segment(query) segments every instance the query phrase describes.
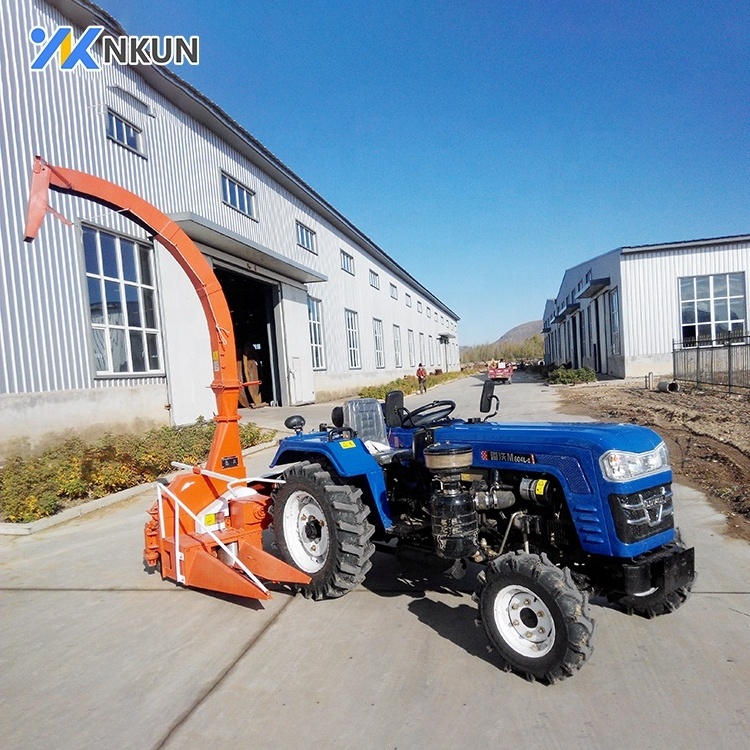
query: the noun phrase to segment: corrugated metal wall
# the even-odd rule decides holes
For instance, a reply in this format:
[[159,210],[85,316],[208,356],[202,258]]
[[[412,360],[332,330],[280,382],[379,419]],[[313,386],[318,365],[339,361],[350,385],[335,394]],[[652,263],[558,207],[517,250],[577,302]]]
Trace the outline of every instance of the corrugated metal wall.
[[[619,251],[613,250],[567,270],[556,299],[549,302],[545,310],[546,320],[551,321],[554,317],[554,312],[562,310],[570,300],[580,305],[579,309],[558,323],[550,323],[550,331],[547,335],[553,365],[573,363],[577,348],[578,366],[587,366],[600,372],[618,375],[613,369],[616,365],[612,350],[610,306],[610,291],[621,286]],[[587,274],[590,279],[609,278],[609,285],[592,298],[580,297],[580,293],[587,285]],[[591,335],[589,339],[589,316]]]
[[[0,230],[0,393],[10,394],[165,383],[164,377],[95,378],[82,254],[77,233],[51,217],[46,221],[36,242],[26,246],[21,239],[33,157],[37,152],[49,161],[99,175],[137,193],[169,214],[190,212],[328,276],[330,282],[310,285],[309,292],[322,300],[327,370],[315,373],[317,390],[333,389],[342,382],[401,374],[408,366],[407,329],[436,338],[445,331],[457,333],[456,320],[427,319],[426,308],[436,307],[371,255],[186,112],[179,109],[128,68],[112,65],[97,71],[61,71],[54,63],[38,73],[29,68],[36,51],[27,34],[37,25],[52,31],[58,26],[71,24],[58,12],[41,1],[5,0],[0,18],[0,162],[2,209]],[[144,239],[146,235],[132,223],[92,203],[54,193],[52,203],[63,215]],[[257,221],[222,203],[219,178],[223,170],[256,193]],[[141,130],[144,154],[138,155],[105,138],[106,114],[108,106]],[[350,372],[346,358],[344,311],[346,307],[359,311],[363,370]],[[376,371],[372,335],[372,317],[382,318],[386,335],[386,369]],[[298,219],[317,233],[317,256],[297,245],[294,225]],[[396,369],[391,330],[394,323],[401,327],[403,369]],[[166,338],[171,328],[199,320],[187,301],[185,318],[164,320]],[[340,269],[340,249],[355,257],[355,278]],[[368,272],[373,267],[380,275],[380,291],[369,287]],[[310,360],[309,342],[299,351],[285,353]],[[165,274],[161,284],[173,283],[169,264],[159,264]],[[458,368],[458,339],[451,347],[453,367]],[[398,287],[398,300],[390,298],[389,283]],[[412,308],[405,306],[405,291],[412,293]],[[282,377],[288,364],[281,363]]]
[[[671,361],[672,341],[680,339],[679,278],[723,273],[744,272],[746,283],[746,301],[750,303],[750,243],[729,239],[712,242],[698,241],[679,247],[650,246],[641,251],[637,248],[625,248],[599,257],[577,267],[578,275],[567,273],[558,296],[557,305],[575,290],[587,271],[591,269],[593,278],[606,277],[610,279],[609,286],[596,297],[600,340],[596,341],[596,317],[592,318],[592,340],[586,341],[587,327],[579,331],[583,364],[598,369],[593,346],[595,342],[600,349],[601,370],[620,377],[641,374]],[[548,336],[552,355],[556,364],[570,361],[573,351],[571,318],[553,326]],[[621,331],[620,352],[614,352],[611,313],[611,299],[614,289],[618,289]],[[595,300],[580,299],[581,309],[576,315],[579,323],[584,326],[587,310],[594,306]],[[551,316],[552,307],[546,313]]]
[[[45,227],[46,241],[57,244],[61,251],[51,256],[44,253],[42,243],[28,248],[22,241],[22,229],[29,184],[30,156],[43,140],[59,150],[59,139],[64,136],[64,127],[59,121],[62,113],[70,104],[54,94],[47,105],[54,116],[56,133],[49,134],[40,132],[38,108],[30,102],[50,95],[48,82],[43,75],[34,75],[29,68],[30,60],[19,61],[19,47],[33,25],[47,21],[28,3],[13,2],[0,13],[0,30],[3,43],[0,49],[1,102],[0,130],[2,141],[0,178],[2,182],[3,216],[0,220],[0,305],[2,309],[1,340],[0,391],[13,393],[90,386],[87,367],[83,369],[77,347],[85,346],[86,331],[81,326],[81,288],[75,244],[60,225]],[[71,210],[69,200],[63,210]]]
[[[62,73],[52,65],[40,72],[30,70],[33,48],[28,39],[29,30],[36,26],[48,28],[66,24],[64,18],[46,5],[20,0],[8,0],[0,14],[0,144],[3,214],[0,218],[0,311],[0,393],[23,393],[164,383],[164,377],[94,379],[86,294],[78,233],[50,216],[43,226],[36,242],[26,245],[22,239],[33,155],[39,153],[52,162],[101,173],[108,158],[106,139],[91,138],[91,131],[98,132],[104,117],[103,88],[95,73],[80,71]],[[145,233],[96,205],[67,196],[55,195],[51,202],[66,218],[84,218],[145,238]]]
[[[718,241],[713,245],[642,253],[629,251],[622,256],[622,302],[626,355],[630,357],[672,352],[672,341],[681,339],[680,325],[679,278],[684,277],[745,271],[747,286],[750,275],[750,243],[729,243]],[[750,294],[746,288],[746,300],[750,300]]]

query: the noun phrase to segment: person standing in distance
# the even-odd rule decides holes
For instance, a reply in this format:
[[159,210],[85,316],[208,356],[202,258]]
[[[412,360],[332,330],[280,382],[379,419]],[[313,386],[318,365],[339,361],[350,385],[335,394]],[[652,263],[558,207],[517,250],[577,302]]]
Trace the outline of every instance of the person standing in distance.
[[427,388],[426,383],[427,373],[421,362],[420,361],[416,374],[419,385],[419,393],[427,393]]

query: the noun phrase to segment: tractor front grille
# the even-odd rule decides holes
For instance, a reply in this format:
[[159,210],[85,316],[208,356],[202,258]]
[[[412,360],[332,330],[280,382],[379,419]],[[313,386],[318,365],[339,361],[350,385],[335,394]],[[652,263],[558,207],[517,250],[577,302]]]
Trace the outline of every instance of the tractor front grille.
[[674,521],[673,494],[671,488],[671,482],[628,495],[614,494],[609,495],[610,508],[612,512],[618,537],[623,543],[633,543],[674,527]]

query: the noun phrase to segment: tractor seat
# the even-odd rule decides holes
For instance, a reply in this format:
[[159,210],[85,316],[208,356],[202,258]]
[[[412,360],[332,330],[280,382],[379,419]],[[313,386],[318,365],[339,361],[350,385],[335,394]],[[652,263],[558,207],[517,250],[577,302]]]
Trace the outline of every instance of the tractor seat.
[[373,398],[359,398],[345,402],[342,412],[342,424],[352,428],[363,442],[368,450],[381,466],[390,463],[395,459],[412,458],[412,451],[407,448],[392,449],[388,442],[385,420],[380,402]]

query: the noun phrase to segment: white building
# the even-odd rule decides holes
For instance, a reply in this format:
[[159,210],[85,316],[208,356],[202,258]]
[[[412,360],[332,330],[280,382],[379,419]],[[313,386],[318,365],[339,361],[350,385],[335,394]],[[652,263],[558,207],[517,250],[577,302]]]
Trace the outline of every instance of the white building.
[[544,315],[545,355],[548,364],[591,368],[598,372],[622,378],[649,374],[666,375],[671,373],[673,344],[691,346],[698,342],[720,341],[730,335],[741,337],[748,334],[747,302],[750,271],[750,235],[737,236],[616,249],[566,270],[556,298],[547,302]]
[[76,224],[73,230],[49,216],[33,245],[21,241],[34,154],[52,163],[98,175],[143,197],[176,220],[210,260],[228,298],[238,343],[258,364],[263,402],[290,405],[334,397],[413,372],[420,360],[430,369],[458,370],[458,316],[224,112],[166,68],[156,65],[103,64],[101,38],[88,51],[99,68],[63,70],[65,43],[40,71],[30,68],[44,46],[29,34],[41,27],[47,43],[61,27],[73,27],[68,52],[88,27],[103,26],[103,35],[127,35],[111,16],[85,0],[5,0],[0,11],[0,189],[4,208],[0,215],[0,408],[3,442],[64,427],[123,426],[163,422],[182,424],[213,413],[212,376],[208,332],[197,296],[172,257],[134,224],[92,202],[53,193],[50,203]]

